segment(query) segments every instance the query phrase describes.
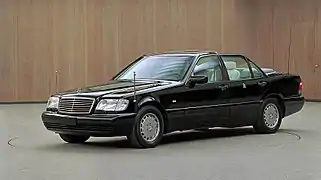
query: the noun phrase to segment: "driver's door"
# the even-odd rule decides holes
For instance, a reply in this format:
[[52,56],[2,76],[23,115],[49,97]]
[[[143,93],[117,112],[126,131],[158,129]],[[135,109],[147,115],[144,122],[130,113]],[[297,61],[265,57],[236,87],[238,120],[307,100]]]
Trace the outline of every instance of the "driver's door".
[[181,94],[184,98],[187,105],[185,113],[185,124],[190,125],[189,129],[195,128],[219,126],[228,124],[229,114],[229,107],[227,106],[229,97],[227,89],[227,79],[226,74],[223,73],[222,66],[218,56],[214,55],[199,57],[199,59],[193,71],[193,75],[206,75],[208,78],[208,83],[196,84],[192,87],[186,86],[185,92]]

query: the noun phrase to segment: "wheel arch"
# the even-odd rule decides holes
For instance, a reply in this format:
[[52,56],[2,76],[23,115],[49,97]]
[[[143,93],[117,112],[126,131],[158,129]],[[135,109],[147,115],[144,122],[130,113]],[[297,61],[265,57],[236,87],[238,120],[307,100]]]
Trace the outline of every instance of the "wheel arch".
[[144,98],[140,101],[139,102],[137,108],[138,106],[138,110],[146,106],[153,106],[157,108],[161,113],[163,117],[164,123],[164,132],[167,132],[168,128],[168,120],[167,111],[166,113],[165,109],[157,99],[151,96],[149,96]]
[[265,100],[269,98],[273,98],[277,99],[277,102],[278,100],[280,107],[281,105],[282,115],[282,119],[285,115],[286,109],[283,95],[282,94],[272,93],[271,94],[267,94],[264,99]]

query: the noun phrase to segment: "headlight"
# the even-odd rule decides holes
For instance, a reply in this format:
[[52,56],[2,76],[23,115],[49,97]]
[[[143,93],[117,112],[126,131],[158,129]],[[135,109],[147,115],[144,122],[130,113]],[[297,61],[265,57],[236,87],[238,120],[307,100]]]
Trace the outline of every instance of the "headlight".
[[47,109],[58,109],[59,99],[59,97],[50,97],[47,103]]
[[123,111],[128,107],[129,101],[130,100],[124,99],[102,99],[98,104],[96,108],[96,110],[107,111]]

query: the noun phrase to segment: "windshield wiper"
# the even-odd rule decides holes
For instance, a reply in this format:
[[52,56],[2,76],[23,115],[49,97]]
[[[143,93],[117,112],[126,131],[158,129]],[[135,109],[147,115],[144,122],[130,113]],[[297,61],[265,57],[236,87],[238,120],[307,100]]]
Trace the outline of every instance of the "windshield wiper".
[[133,79],[114,79],[117,81],[133,81]]
[[[162,80],[156,79],[142,78],[138,78],[140,79],[136,79],[136,81],[151,81],[157,83],[161,83],[167,81],[176,81],[174,80]],[[135,81],[132,79],[115,79],[118,81],[125,81],[123,82],[130,81]]]
[[141,79],[135,79],[139,81],[139,80],[144,81],[151,81],[159,83],[165,81],[163,80],[151,79],[143,78],[139,78]]

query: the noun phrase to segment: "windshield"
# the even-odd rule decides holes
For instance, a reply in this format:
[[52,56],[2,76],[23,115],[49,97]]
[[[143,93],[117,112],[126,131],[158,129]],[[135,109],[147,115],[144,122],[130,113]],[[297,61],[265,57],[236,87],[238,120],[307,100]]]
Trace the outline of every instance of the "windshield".
[[134,76],[134,71],[136,74],[136,79],[146,79],[161,80],[178,81],[182,80],[186,73],[194,57],[192,56],[149,56],[137,61],[125,69],[114,79],[117,80],[128,80],[128,79],[132,80]]

